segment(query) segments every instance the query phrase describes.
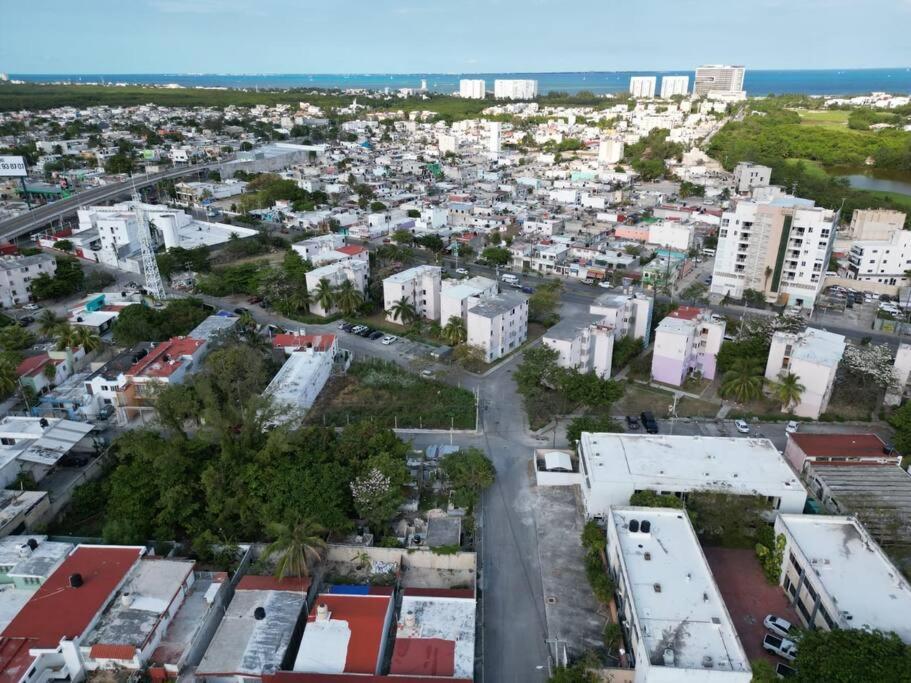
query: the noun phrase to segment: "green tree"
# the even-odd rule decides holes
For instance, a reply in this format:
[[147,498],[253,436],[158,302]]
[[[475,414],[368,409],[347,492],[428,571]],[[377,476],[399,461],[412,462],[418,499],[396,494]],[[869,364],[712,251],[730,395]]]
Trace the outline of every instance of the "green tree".
[[529,318],[547,325],[555,324],[555,311],[559,302],[560,293],[562,289],[562,283],[557,280],[547,280],[536,287],[534,291],[529,298]]
[[90,328],[83,326],[77,326],[74,338],[77,346],[81,346],[87,354],[104,347],[104,343],[100,336]]
[[442,330],[443,339],[453,347],[465,341],[467,337],[467,332],[464,320],[459,316],[451,316]]
[[630,498],[630,505],[635,506],[669,508],[682,509],[684,504],[682,499],[672,494],[659,494],[657,491],[646,489],[634,493]]
[[440,468],[445,475],[451,488],[453,501],[456,506],[467,508],[470,515],[482,492],[495,482],[495,470],[493,464],[483,451],[474,447],[445,456],[440,460]]
[[751,662],[752,676],[751,683],[775,683],[779,680],[774,668],[768,660],[762,659],[758,659]]
[[620,433],[624,431],[622,427],[617,421],[610,417],[602,416],[585,415],[571,420],[566,430],[566,438],[572,444],[577,444],[580,439],[583,432],[603,432]]
[[57,250],[68,252],[72,252],[74,246],[71,240],[62,239],[64,240],[57,240],[54,244],[54,248],[59,249]]
[[806,387],[800,383],[798,376],[792,373],[787,373],[780,376],[777,382],[772,383],[772,391],[777,400],[781,403],[783,412],[786,412],[799,403]]
[[180,384],[169,384],[158,392],[155,398],[155,406],[159,420],[164,426],[180,436],[186,438],[185,426],[188,421],[192,421],[199,427],[199,418],[204,406],[192,383],[182,383]]
[[0,356],[0,397],[7,397],[13,393],[18,385],[17,365],[8,358],[4,356]]
[[404,501],[402,485],[407,477],[407,473],[403,460],[389,456],[382,455],[372,458],[361,474],[351,484],[351,490],[354,506],[359,517],[366,520],[374,534],[384,537],[386,524],[394,517],[399,507]]
[[904,453],[911,453],[911,402],[908,402],[893,412],[888,418],[889,424],[896,430],[893,440],[893,444],[898,451]]
[[302,520],[292,525],[276,522],[268,525],[267,530],[274,540],[264,551],[264,559],[277,555],[278,559],[275,573],[277,578],[282,579],[287,576],[302,577],[309,576],[314,565],[321,560],[327,546],[321,535],[325,531],[322,527],[310,520]]
[[510,251],[503,247],[486,247],[481,254],[481,258],[489,263],[502,266],[507,264],[510,259]]
[[599,680],[595,674],[582,664],[575,664],[569,667],[560,667],[556,668],[547,683],[595,683]]
[[403,297],[393,303],[388,312],[392,316],[393,320],[397,320],[403,325],[408,325],[414,322],[419,318],[414,304],[407,299],[407,297]]
[[372,201],[369,206],[371,212],[374,213],[385,211],[387,208],[386,204],[379,201]]
[[337,290],[336,289],[333,296],[336,304],[343,314],[347,316],[352,315],[363,303],[363,297],[359,291],[355,288],[353,283],[350,279],[345,279]]
[[5,351],[16,352],[26,349],[32,346],[36,341],[35,336],[24,327],[13,324],[0,329],[0,348]]
[[885,683],[895,683],[911,680],[911,646],[905,644],[895,632],[885,633],[881,631],[858,628],[828,631],[819,629],[804,632],[800,640],[797,657],[794,663],[798,673],[794,680],[807,683],[825,681],[829,683],[854,683],[858,681],[877,681]]
[[327,278],[321,278],[318,282],[313,294],[313,299],[327,313],[332,307],[335,301],[335,292],[330,282]]
[[414,240],[414,236],[410,230],[404,229],[397,229],[392,233],[391,238],[394,243],[401,245],[410,245]]
[[754,358],[737,358],[731,362],[729,370],[723,374],[720,393],[723,397],[733,399],[741,404],[757,399],[761,395],[763,384],[763,378],[761,374],[761,360]]
[[43,336],[47,336],[53,333],[59,325],[65,321],[63,317],[56,315],[52,309],[45,309],[38,315],[37,319],[38,329]]

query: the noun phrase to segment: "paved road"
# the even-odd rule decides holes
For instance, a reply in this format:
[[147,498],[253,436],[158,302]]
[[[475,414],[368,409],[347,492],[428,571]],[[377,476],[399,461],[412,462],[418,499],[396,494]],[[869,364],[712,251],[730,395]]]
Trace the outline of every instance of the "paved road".
[[[8,241],[31,232],[67,215],[73,214],[79,207],[115,199],[129,194],[133,191],[134,181],[130,181],[92,188],[25,213],[0,222],[0,241]],[[180,177],[219,166],[222,162],[194,165],[173,168],[165,171],[135,177],[135,188],[145,187],[160,181]]]

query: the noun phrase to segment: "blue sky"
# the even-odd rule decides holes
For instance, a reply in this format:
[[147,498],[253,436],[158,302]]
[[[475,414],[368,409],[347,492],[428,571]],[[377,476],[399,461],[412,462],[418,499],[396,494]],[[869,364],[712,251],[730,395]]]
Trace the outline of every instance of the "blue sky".
[[389,0],[36,0],[0,0],[0,72],[27,73],[378,73],[688,69],[700,63],[742,63],[753,69],[789,68],[903,67],[911,65],[911,0]]

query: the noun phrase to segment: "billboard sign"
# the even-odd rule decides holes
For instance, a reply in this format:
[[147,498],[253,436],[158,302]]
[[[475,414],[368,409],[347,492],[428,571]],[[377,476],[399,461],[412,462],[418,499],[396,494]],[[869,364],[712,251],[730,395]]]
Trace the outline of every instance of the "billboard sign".
[[0,156],[0,177],[24,177],[28,175],[24,158],[21,156]]

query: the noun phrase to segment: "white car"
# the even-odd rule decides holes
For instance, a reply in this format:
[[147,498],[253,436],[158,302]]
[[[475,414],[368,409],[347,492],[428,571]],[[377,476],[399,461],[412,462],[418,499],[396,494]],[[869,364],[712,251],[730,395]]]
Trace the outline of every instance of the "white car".
[[393,335],[388,335],[384,337],[383,337],[381,341],[382,345],[390,345],[394,343],[397,339],[397,337]]
[[782,638],[792,638],[796,630],[790,622],[782,618],[775,615],[769,614],[764,619],[763,624],[770,632]]
[[606,280],[605,280],[598,283],[598,286],[602,288],[609,288],[612,286],[611,285],[610,281]]
[[24,310],[31,311],[36,311],[40,309],[40,305],[33,303],[28,303],[23,306]]
[[469,271],[465,268],[456,268],[455,270],[456,274],[461,275],[468,275]]
[[737,431],[743,434],[747,434],[750,433],[750,427],[743,419],[739,419],[734,422]]
[[785,429],[786,433],[791,434],[797,432],[799,427],[799,423],[797,421],[791,420],[786,425]]
[[434,376],[434,372],[429,369],[425,369],[421,371],[421,375],[424,377],[432,377]]

